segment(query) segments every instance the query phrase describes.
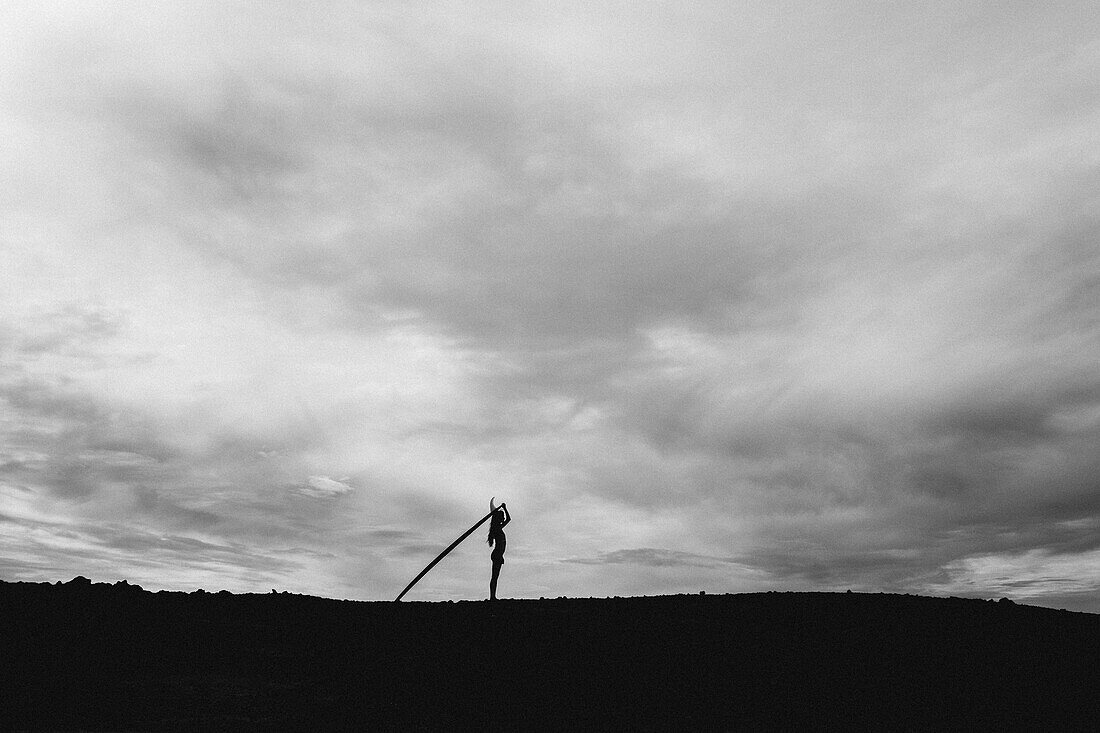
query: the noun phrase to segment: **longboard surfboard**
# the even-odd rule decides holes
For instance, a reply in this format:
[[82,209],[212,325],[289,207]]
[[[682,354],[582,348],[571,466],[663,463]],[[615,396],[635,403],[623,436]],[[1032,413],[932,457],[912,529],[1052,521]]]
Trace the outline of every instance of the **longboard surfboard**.
[[484,523],[491,518],[496,509],[495,506],[491,511],[460,536],[445,549],[420,572],[405,588],[397,597],[394,601],[400,601],[403,596],[426,574],[464,540]]

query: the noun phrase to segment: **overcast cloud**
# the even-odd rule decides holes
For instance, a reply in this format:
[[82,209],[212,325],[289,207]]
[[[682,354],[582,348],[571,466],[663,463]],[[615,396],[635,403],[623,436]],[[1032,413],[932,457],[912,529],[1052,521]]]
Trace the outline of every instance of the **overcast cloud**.
[[[0,576],[7,580],[126,579],[150,588],[280,590],[386,600],[485,510],[492,495],[514,510],[501,595],[517,597],[834,589],[976,595],[1100,612],[1100,12],[1093,2],[897,3],[530,3],[467,3],[89,2],[6,4],[0,27]],[[420,584],[419,598],[484,598],[489,550],[474,537]]]

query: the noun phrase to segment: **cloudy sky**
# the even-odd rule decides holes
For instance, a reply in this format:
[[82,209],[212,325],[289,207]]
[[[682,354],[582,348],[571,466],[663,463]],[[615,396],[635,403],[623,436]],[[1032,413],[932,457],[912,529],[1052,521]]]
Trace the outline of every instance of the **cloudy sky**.
[[[387,600],[498,497],[514,512],[500,594],[515,597],[841,589],[991,597],[1100,612],[1100,5],[1083,2],[414,2],[91,2],[5,4],[0,13],[0,579],[132,581],[151,589],[280,591]],[[421,582],[410,599],[486,597],[490,552],[480,531]]]

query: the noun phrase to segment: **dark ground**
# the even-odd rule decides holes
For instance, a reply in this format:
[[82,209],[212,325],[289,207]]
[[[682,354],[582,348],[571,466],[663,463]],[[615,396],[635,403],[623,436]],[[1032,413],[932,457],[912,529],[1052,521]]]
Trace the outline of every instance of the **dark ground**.
[[0,728],[20,730],[186,730],[473,729],[483,731],[539,729],[704,730],[731,729],[935,730],[1100,730],[1100,616],[988,601],[877,594],[784,593],[440,603],[349,602],[286,594],[251,595],[145,592],[135,586],[95,584],[79,579],[63,584],[0,583]]

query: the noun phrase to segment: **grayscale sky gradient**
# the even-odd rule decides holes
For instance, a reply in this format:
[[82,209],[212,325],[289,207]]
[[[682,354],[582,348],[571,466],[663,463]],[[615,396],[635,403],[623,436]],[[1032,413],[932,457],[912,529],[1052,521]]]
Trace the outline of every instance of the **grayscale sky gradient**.
[[[6,2],[0,10],[0,577],[7,580],[126,579],[152,589],[288,590],[337,597],[387,600],[498,497],[514,512],[500,594],[515,597],[841,589],[1010,598],[1040,605],[1100,611],[1100,10],[1096,2],[911,2],[91,2]],[[490,552],[479,532],[429,575],[410,598],[485,598]]]

